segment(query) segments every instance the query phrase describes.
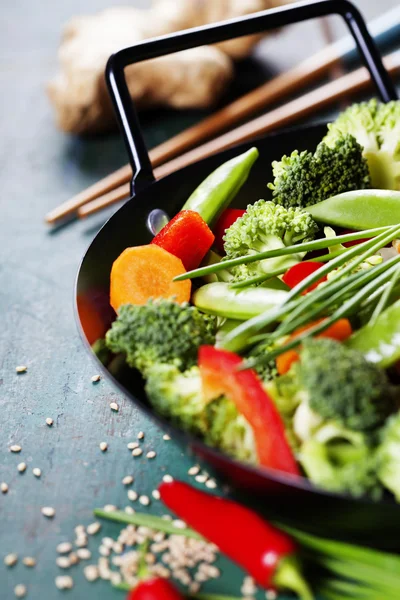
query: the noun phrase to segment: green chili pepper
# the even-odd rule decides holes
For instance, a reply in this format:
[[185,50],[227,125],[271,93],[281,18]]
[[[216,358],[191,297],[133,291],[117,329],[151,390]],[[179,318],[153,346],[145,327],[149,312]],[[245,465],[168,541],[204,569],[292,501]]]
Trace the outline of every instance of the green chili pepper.
[[374,227],[381,227],[393,225],[400,223],[400,191],[372,189],[345,192],[311,206],[307,207],[307,212],[309,212],[316,221],[336,226],[357,230],[368,229]]
[[345,343],[348,347],[361,351],[370,361],[378,364],[383,368],[389,367],[400,359],[400,299],[383,311],[373,323],[369,323],[354,333]]
[[193,304],[203,312],[224,317],[231,319],[244,320],[255,316],[281,305],[285,300],[289,293],[283,289],[279,289],[278,283],[275,287],[267,287],[247,288],[238,290],[232,289],[227,283],[219,282],[204,285],[194,292],[192,299]]
[[209,225],[213,223],[233,199],[247,179],[252,166],[259,155],[257,148],[253,147],[244,153],[226,162],[219,167],[202,182],[191,195],[182,208],[182,210],[192,210],[198,212]]

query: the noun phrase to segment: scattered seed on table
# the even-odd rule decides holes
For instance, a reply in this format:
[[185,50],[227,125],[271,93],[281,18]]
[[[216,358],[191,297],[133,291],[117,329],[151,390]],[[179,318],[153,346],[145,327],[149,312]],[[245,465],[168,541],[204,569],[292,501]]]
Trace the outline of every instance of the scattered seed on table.
[[274,591],[276,590],[267,590],[265,594],[265,596],[266,600],[276,600],[277,598],[277,593]]
[[4,482],[3,481],[0,485],[0,489],[3,494],[6,494],[8,492],[9,488],[8,484]]
[[118,404],[114,402],[111,402],[110,405],[111,410],[117,412],[118,412],[119,408]]
[[49,506],[46,506],[41,508],[41,511],[44,516],[48,518],[53,518],[55,515],[55,510],[54,508]]
[[139,447],[139,446],[138,442],[129,442],[127,445],[128,449],[131,450],[132,450]]
[[163,514],[161,518],[164,520],[168,521],[172,521],[172,519],[171,515],[167,514]]
[[22,449],[23,448],[19,445],[15,445],[17,444],[10,446],[10,451],[14,453],[19,453]]
[[173,477],[171,475],[167,474],[165,474],[162,479],[165,483],[171,483],[173,481]]
[[240,590],[243,596],[254,596],[257,592],[257,588],[254,581],[252,577],[248,576],[246,576],[243,581],[243,583]]
[[163,440],[166,441],[167,441],[171,440],[170,436],[168,434],[164,434],[163,436]]
[[91,558],[91,553],[89,549],[85,548],[79,548],[76,553],[76,554],[78,558],[83,560],[87,560]]
[[88,539],[86,533],[82,534],[79,534],[77,537],[75,541],[75,545],[80,548],[85,547],[86,547],[88,543]]
[[132,456],[136,457],[141,456],[143,452],[141,448],[135,448],[132,452]]
[[85,531],[85,526],[82,525],[82,524],[78,524],[80,525],[75,526],[74,531],[76,535],[84,534],[86,530]]
[[173,525],[178,529],[184,529],[188,526],[187,525],[184,521],[179,519],[175,519],[174,521],[173,519]]
[[83,570],[85,578],[90,582],[92,582],[98,579],[99,575],[99,571],[97,566],[95,565],[86,565]]
[[101,442],[99,445],[101,451],[104,452],[108,449],[108,444],[105,442]]
[[47,418],[46,419],[46,423],[50,428],[53,424],[53,419],[49,417]]
[[152,496],[155,500],[159,500],[160,498],[160,492],[156,489],[152,491]]
[[94,535],[99,532],[101,528],[101,524],[98,522],[94,522],[89,525],[88,525],[86,530],[89,535]]
[[110,537],[105,537],[103,538],[102,539],[102,545],[106,547],[107,548],[111,549],[114,543],[114,540]]
[[97,374],[98,375],[95,375],[91,377],[91,381],[92,383],[96,383],[100,381],[101,377],[101,376]]
[[14,593],[17,598],[22,598],[26,596],[27,592],[27,588],[26,586],[22,584],[17,584],[14,589]]
[[26,472],[25,471],[27,467],[26,463],[24,462],[22,462],[18,464],[17,468],[20,473]]
[[10,553],[4,557],[4,563],[7,567],[11,567],[15,566],[18,561],[18,555],[15,553]]
[[60,556],[56,558],[56,565],[61,568],[63,569],[67,569],[70,568],[71,564],[70,560],[68,556]]
[[19,374],[28,372],[27,371],[27,366],[23,365],[21,365],[16,367],[16,372]]
[[156,456],[156,452],[154,451],[149,451],[148,453],[147,451],[146,458],[151,459],[155,458]]
[[79,558],[76,552],[71,552],[68,556],[70,563],[71,566],[79,563]]
[[137,436],[137,439],[142,440],[144,439],[144,435],[145,435],[143,431],[140,431]]
[[197,465],[195,465],[188,469],[188,474],[193,476],[198,474],[200,471],[200,467]]
[[124,510],[125,513],[128,514],[134,514],[135,512],[135,510],[130,506],[126,506]]
[[99,549],[99,554],[104,557],[109,557],[111,553],[110,548],[107,547],[103,545],[100,545]]
[[117,510],[117,507],[114,505],[110,504],[106,504],[103,508],[104,511],[107,512],[113,512]]
[[144,495],[141,495],[139,498],[139,502],[144,506],[148,506],[150,504],[150,500],[148,496]]
[[208,479],[205,484],[207,488],[211,489],[215,489],[217,486],[217,484],[215,480],[213,479]]
[[110,581],[113,586],[117,586],[121,583],[122,579],[121,574],[116,571],[112,571],[110,577]]
[[130,475],[126,475],[122,480],[122,484],[125,485],[131,485],[133,482],[133,476]]
[[41,476],[41,469],[39,468],[33,468],[32,472],[35,477],[40,478]]
[[117,541],[113,543],[112,549],[115,554],[120,554],[123,552],[124,548],[123,544]]
[[62,590],[66,589],[70,589],[72,588],[74,583],[72,577],[70,576],[57,576],[55,579],[55,584],[58,589]]
[[200,483],[205,483],[207,480],[207,476],[202,474],[195,476],[195,480]]
[[131,489],[127,492],[128,499],[132,501],[136,501],[138,499],[138,495],[137,492]]
[[58,544],[56,549],[58,554],[66,554],[72,551],[72,544],[69,542],[62,542]]
[[27,556],[22,559],[23,564],[27,567],[32,568],[36,566],[36,559],[33,557]]

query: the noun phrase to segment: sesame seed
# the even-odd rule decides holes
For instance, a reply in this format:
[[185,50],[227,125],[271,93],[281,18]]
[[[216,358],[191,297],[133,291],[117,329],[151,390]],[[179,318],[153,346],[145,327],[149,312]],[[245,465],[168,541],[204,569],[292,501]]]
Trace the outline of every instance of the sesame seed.
[[122,480],[122,484],[125,485],[131,485],[133,482],[133,476],[130,475],[126,475]]
[[53,424],[53,419],[49,417],[47,418],[46,419],[46,423],[50,428]]
[[22,462],[18,464],[17,468],[20,473],[26,472],[25,471],[27,467],[26,463]]
[[11,567],[15,566],[18,560],[18,555],[15,553],[10,553],[4,557],[4,563],[7,567]]
[[217,484],[215,480],[213,479],[208,479],[205,484],[207,488],[211,489],[215,489],[217,486]]
[[188,469],[188,474],[193,476],[198,474],[200,471],[200,467],[197,465],[195,465]]
[[109,550],[111,549],[103,545],[100,545],[99,550],[100,555],[104,557],[106,557],[110,556],[111,551]]
[[25,585],[21,584],[17,584],[14,589],[14,593],[17,598],[21,598],[25,597],[27,593],[27,589]]
[[83,560],[87,560],[91,558],[91,553],[89,549],[85,548],[79,548],[76,553],[76,554],[78,558]]
[[27,367],[28,366],[22,365],[16,367],[16,372],[19,374],[27,372]]
[[154,451],[149,451],[148,453],[147,451],[146,458],[151,459],[155,458],[156,456],[156,452]]
[[160,492],[156,489],[152,491],[152,496],[155,500],[159,500],[160,498]]
[[173,477],[171,475],[167,474],[165,474],[162,479],[165,483],[171,483],[173,481]]
[[75,531],[76,535],[84,534],[85,532],[85,527],[81,524],[79,525],[77,525],[74,529],[74,533]]
[[44,516],[48,518],[53,518],[55,515],[55,510],[53,507],[45,506],[46,507],[42,507],[41,511]]
[[113,512],[117,510],[117,508],[116,506],[111,504],[108,504],[104,506],[103,509],[105,512]]
[[119,408],[118,404],[114,402],[111,402],[110,405],[111,410],[117,412],[118,412]]
[[114,543],[114,540],[110,537],[104,537],[102,540],[102,545],[103,545],[108,548],[111,549]]
[[115,554],[120,554],[123,552],[124,548],[122,543],[118,542],[114,542],[112,548],[112,549]]
[[163,436],[163,440],[166,441],[167,441],[171,440],[170,436],[168,434],[164,434]]
[[101,376],[97,374],[98,375],[95,375],[91,377],[91,381],[92,383],[96,383],[100,381],[101,377]]
[[139,446],[138,442],[130,442],[127,444],[127,448],[130,450],[132,450],[139,447]]
[[139,498],[139,502],[144,506],[148,506],[150,504],[150,500],[148,496],[144,495],[141,495]]
[[41,469],[36,467],[37,468],[33,468],[32,472],[35,477],[40,478],[41,476]]
[[67,589],[71,589],[73,586],[73,581],[72,577],[68,576],[59,576],[55,578],[55,584],[58,589],[62,590]]
[[56,558],[56,565],[61,568],[64,569],[68,569],[71,565],[69,557],[65,556],[60,556]]
[[14,453],[19,453],[22,449],[23,448],[19,445],[14,445],[10,446],[10,451]]
[[174,528],[175,527],[179,529],[184,529],[188,526],[186,524],[183,520],[177,519],[173,521]]
[[277,596],[277,592],[276,594],[275,590],[267,590],[265,596],[266,600],[276,600]]
[[105,442],[101,442],[99,445],[101,451],[104,452],[108,449],[108,444]]
[[22,561],[24,565],[30,568],[35,567],[36,563],[36,559],[34,557],[26,556],[28,557],[24,557]]
[[75,545],[79,548],[87,546],[88,542],[88,539],[86,534],[81,534],[79,535],[78,535],[75,541]]
[[63,542],[59,544],[58,544],[56,549],[59,554],[66,554],[72,551],[72,544],[69,542]]
[[135,510],[130,506],[126,506],[124,510],[126,514],[134,514],[135,512]]
[[132,501],[136,501],[138,499],[138,495],[136,491],[130,489],[127,493],[128,499]]
[[139,440],[143,440],[144,438],[144,432],[142,431],[140,431],[137,436],[137,437]]
[[132,456],[136,457],[141,456],[143,452],[141,448],[135,448],[132,452]]
[[83,570],[85,578],[90,582],[92,582],[98,579],[99,575],[99,571],[97,566],[95,565],[86,565]]
[[205,483],[207,479],[207,476],[205,475],[197,475],[195,478],[196,481],[200,483]]
[[0,485],[0,489],[3,494],[6,494],[8,492],[9,488],[8,484],[4,482],[3,481]]
[[121,583],[122,579],[120,573],[116,572],[111,572],[110,579],[110,581],[113,586],[117,586]]
[[71,566],[79,563],[79,559],[78,555],[74,552],[71,552],[68,556],[70,563]]
[[93,535],[97,534],[100,530],[101,528],[101,524],[98,522],[94,522],[89,525],[88,525],[86,530],[89,535]]

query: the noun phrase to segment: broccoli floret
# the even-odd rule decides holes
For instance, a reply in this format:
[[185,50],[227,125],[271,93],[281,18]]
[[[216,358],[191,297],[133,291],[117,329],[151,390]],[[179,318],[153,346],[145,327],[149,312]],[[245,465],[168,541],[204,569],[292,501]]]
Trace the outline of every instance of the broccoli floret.
[[352,350],[333,340],[325,338],[305,340],[300,355],[300,362],[294,366],[294,376],[298,382],[299,388],[307,398],[310,408],[324,419],[331,419],[352,430],[367,430],[375,428],[381,424],[393,410],[393,399],[390,385],[385,372],[376,365],[368,362],[363,355],[357,351]]
[[[243,216],[238,219],[226,231],[224,237],[224,247],[226,254],[226,259],[241,257],[264,251],[277,249],[303,241],[313,240],[318,227],[309,214],[299,209],[291,208],[287,209],[270,201],[260,200],[249,206]],[[276,258],[268,259],[254,263],[233,267],[230,271],[237,280],[241,280],[258,275],[268,273],[278,268],[286,268],[302,259],[303,253]]]
[[146,393],[153,407],[162,415],[171,419],[174,423],[188,431],[204,437],[206,443],[212,446],[218,447],[230,455],[246,462],[257,462],[257,457],[252,429],[243,416],[239,414],[233,402],[223,397],[216,399],[209,403],[204,400],[200,373],[197,365],[182,373],[177,367],[172,365],[158,364],[147,371]]
[[371,184],[373,188],[393,189],[400,190],[400,101],[392,101],[386,104],[379,103],[375,98],[368,102],[364,102],[352,105],[339,115],[336,121],[328,125],[329,131],[323,141],[332,148],[346,133],[352,135],[363,148],[363,154],[367,161],[371,178]]
[[300,207],[304,209],[309,206],[322,201],[334,195],[351,190],[362,189],[370,187],[370,180],[367,162],[362,154],[362,147],[352,135],[341,135],[332,145],[322,142],[317,147],[315,153],[307,151],[299,152],[295,150],[292,154],[272,163],[274,181],[267,186],[272,190],[273,202],[287,207]]
[[129,304],[121,307],[117,318],[106,335],[107,346],[115,353],[124,352],[128,365],[136,368],[144,374],[153,364],[164,363],[175,365],[183,371],[189,368],[197,363],[197,355],[199,346],[205,344],[214,344],[216,331],[216,318],[203,314],[196,308],[187,303],[179,304],[167,299],[149,300],[146,305],[138,306]]
[[[259,363],[255,365],[254,369],[260,378],[263,382],[267,382],[275,378],[278,374],[276,364],[276,362],[273,358],[271,361]],[[250,348],[245,355],[246,359],[252,358],[257,358],[263,356],[267,353],[271,351],[272,347],[268,341],[266,342],[262,342]]]
[[400,411],[389,419],[383,428],[380,433],[381,437],[381,442],[377,452],[377,467],[378,477],[382,484],[392,492],[395,496],[396,500],[400,502]]

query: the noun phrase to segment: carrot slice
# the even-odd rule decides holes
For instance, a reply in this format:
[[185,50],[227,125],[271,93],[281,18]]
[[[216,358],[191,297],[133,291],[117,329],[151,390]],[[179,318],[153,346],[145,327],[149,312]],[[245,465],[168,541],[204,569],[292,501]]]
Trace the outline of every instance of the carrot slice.
[[175,277],[186,272],[181,260],[155,244],[126,248],[115,261],[112,266],[110,288],[110,303],[116,312],[121,305],[130,303],[137,305],[143,305],[151,298],[173,298],[180,303],[190,301],[191,285],[190,280],[174,282]]
[[[352,328],[348,319],[342,318],[337,321],[315,337],[324,337],[336,340],[337,341],[345,341],[352,333]],[[279,376],[287,373],[293,364],[299,360],[299,355],[297,351],[292,349],[283,353],[276,358],[276,365]],[[323,319],[319,319],[315,321],[299,328],[291,335],[289,339],[292,339],[323,321]]]

